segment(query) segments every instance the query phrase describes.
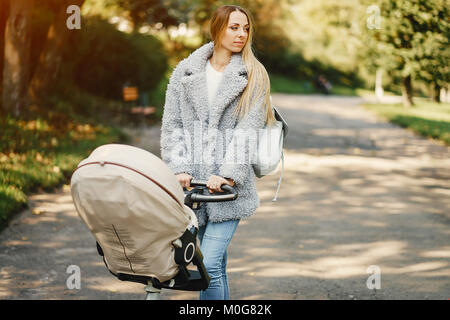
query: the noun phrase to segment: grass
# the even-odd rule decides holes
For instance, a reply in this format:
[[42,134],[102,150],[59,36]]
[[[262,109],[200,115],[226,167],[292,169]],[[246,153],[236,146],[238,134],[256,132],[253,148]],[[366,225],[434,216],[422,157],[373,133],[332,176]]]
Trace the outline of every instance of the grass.
[[[324,94],[315,88],[314,88],[310,81],[293,79],[282,75],[276,74],[270,74],[271,88],[271,92],[277,93],[300,94]],[[331,89],[331,94],[335,95],[352,96],[361,96],[369,94],[374,91],[364,90],[366,89],[346,87],[344,86],[333,85]]]
[[374,112],[381,117],[404,128],[408,128],[417,133],[425,137],[437,139],[449,146],[450,144],[450,103],[437,103],[425,100],[427,99],[416,98],[414,107],[406,108],[399,104],[364,104],[365,108]]
[[0,138],[0,229],[5,226],[10,217],[16,212],[26,207],[27,203],[27,195],[36,191],[50,191],[64,183],[68,183],[70,176],[77,164],[89,154],[96,147],[106,143],[126,141],[126,137],[119,129],[98,125],[94,125],[70,122],[63,125],[40,119],[28,120],[28,121],[2,116],[0,120],[1,133]]
[[312,86],[309,81],[301,81],[290,78],[280,75],[274,74],[270,74],[271,92],[278,93],[302,94],[312,94],[316,92]]

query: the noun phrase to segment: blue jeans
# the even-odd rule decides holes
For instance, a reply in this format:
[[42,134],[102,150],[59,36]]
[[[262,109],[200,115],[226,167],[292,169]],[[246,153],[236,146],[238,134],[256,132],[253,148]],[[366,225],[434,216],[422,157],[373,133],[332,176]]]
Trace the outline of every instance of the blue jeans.
[[229,295],[228,280],[226,272],[227,256],[227,248],[234,234],[240,220],[230,220],[224,222],[214,223],[208,221],[206,225],[199,227],[198,236],[201,243],[200,248],[204,258],[203,260],[206,270],[211,278],[209,286],[207,289],[200,292],[200,300],[229,300]]

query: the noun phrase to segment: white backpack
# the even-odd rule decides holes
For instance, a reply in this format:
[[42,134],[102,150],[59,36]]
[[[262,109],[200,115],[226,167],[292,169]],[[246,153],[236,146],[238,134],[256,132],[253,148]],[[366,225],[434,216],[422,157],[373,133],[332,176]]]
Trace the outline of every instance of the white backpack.
[[[288,126],[286,122],[282,117],[278,110],[272,105],[272,108],[276,122],[270,126],[265,126],[260,132],[258,144],[252,165],[256,176],[260,178],[275,172],[281,159],[282,165],[281,172],[275,196],[272,201],[277,201],[277,197],[281,184],[284,168],[284,163],[283,144],[288,131]],[[270,97],[271,103],[272,101],[272,97]]]

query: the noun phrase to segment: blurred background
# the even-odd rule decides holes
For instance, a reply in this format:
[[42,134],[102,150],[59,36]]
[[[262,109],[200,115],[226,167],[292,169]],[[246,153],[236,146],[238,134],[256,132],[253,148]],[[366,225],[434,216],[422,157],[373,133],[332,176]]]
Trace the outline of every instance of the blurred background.
[[254,52],[270,74],[272,93],[339,95],[372,97],[374,102],[366,106],[404,126],[414,127],[420,133],[450,144],[449,69],[449,2],[444,0],[411,1],[397,0],[260,0],[224,1],[194,0],[0,0],[0,217],[5,221],[9,214],[22,208],[26,203],[26,194],[32,191],[51,189],[67,179],[76,165],[95,147],[105,143],[126,141],[127,137],[120,128],[125,126],[158,125],[162,115],[166,88],[171,72],[178,62],[209,40],[209,19],[216,8],[224,4],[237,4],[250,10],[255,22]]

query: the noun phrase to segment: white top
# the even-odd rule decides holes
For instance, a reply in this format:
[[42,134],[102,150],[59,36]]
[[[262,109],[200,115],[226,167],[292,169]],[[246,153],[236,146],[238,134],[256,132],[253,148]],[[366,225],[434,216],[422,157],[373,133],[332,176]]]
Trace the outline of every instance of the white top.
[[218,86],[222,78],[223,72],[220,72],[214,69],[210,63],[209,59],[207,62],[206,69],[206,76],[208,91],[208,96],[209,106],[211,107],[213,101],[215,97],[217,92]]

